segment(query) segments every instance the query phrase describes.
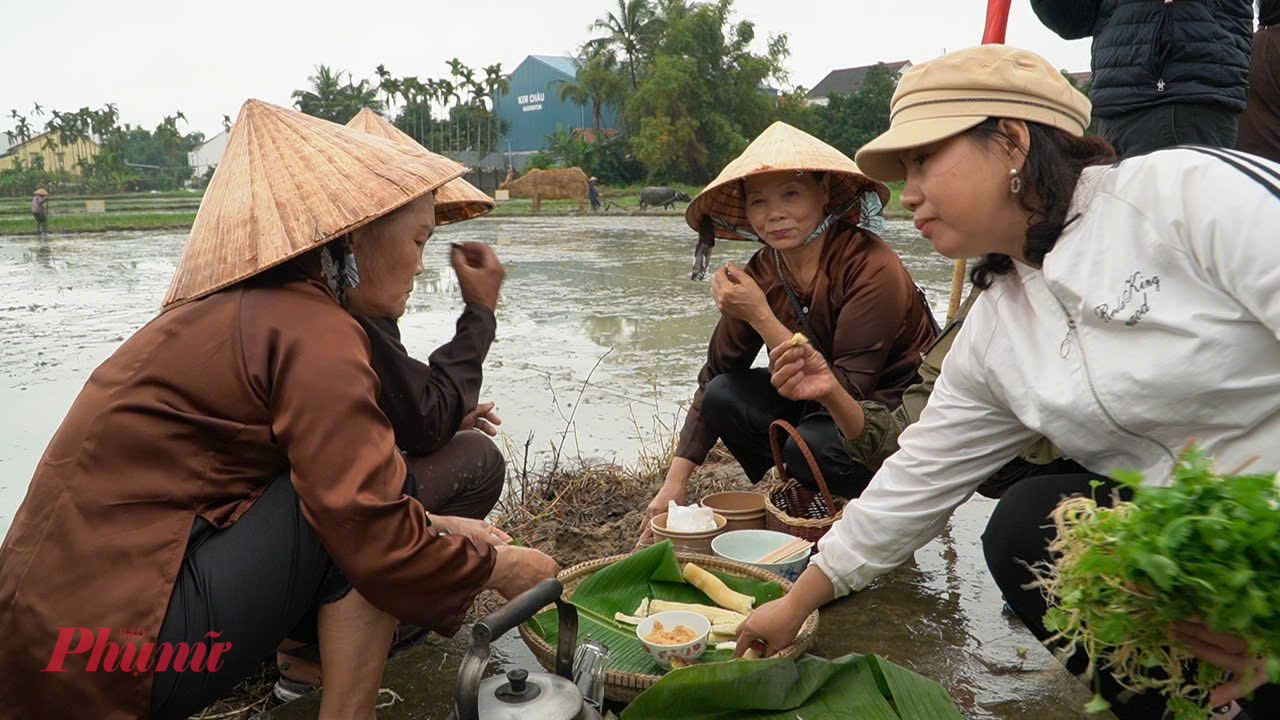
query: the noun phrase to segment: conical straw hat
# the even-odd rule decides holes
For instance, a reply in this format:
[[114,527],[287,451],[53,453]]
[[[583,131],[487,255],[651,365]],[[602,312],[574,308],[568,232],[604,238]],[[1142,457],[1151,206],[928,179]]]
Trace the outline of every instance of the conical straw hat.
[[[462,178],[448,182],[435,192],[435,206],[436,222],[438,226],[471,219],[489,212],[496,205],[492,198]],[[397,142],[410,144],[416,148],[422,147],[417,141],[379,114],[368,108],[363,108],[352,120],[347,123],[347,127],[358,129]]]
[[49,194],[47,190],[43,188],[38,188],[33,194],[43,196],[48,196]]
[[[704,216],[708,215],[732,226],[751,229],[746,215],[741,179],[753,175],[781,171],[809,171],[826,173],[830,179],[829,211],[835,211],[870,189],[876,190],[883,204],[887,204],[890,196],[888,187],[865,176],[851,159],[833,147],[802,131],[780,121],[774,123],[752,142],[743,154],[728,164],[717,178],[690,203],[685,214],[686,222],[697,231]],[[744,240],[753,239],[717,224],[714,235],[725,239]],[[856,219],[860,213],[860,204],[855,202],[844,218]]]
[[464,167],[445,158],[346,127],[257,100],[248,100],[242,107],[221,160],[205,194],[164,303],[166,309],[225,288],[333,240],[432,191],[465,173]]

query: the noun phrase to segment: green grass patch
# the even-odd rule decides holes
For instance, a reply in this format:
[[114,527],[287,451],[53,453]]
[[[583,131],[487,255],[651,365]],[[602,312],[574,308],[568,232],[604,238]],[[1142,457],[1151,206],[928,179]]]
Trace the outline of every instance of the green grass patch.
[[[53,233],[61,232],[66,233],[115,231],[120,230],[189,229],[194,221],[196,212],[179,212],[175,213],[127,213],[113,214],[107,213],[68,215],[50,215],[48,225],[49,231]],[[29,215],[24,218],[0,218],[0,235],[36,234],[36,225],[34,219]]]

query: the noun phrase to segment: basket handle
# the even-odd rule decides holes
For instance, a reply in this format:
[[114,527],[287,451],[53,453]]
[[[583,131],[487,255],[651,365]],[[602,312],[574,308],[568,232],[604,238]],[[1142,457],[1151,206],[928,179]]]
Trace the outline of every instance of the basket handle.
[[781,419],[776,419],[770,425],[768,434],[774,460],[780,479],[784,482],[789,479],[785,467],[779,435],[774,429],[780,429],[784,431],[793,439],[809,466],[828,509],[829,517],[835,516],[836,508],[819,465],[804,439],[790,423]]

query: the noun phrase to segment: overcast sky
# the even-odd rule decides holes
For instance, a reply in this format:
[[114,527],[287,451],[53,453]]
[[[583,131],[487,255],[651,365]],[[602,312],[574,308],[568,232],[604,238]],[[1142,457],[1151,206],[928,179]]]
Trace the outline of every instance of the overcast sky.
[[[485,2],[440,2],[436,0],[364,0],[295,2],[228,0],[203,4],[153,0],[45,0],[39,3],[6,0],[2,14],[5,35],[0,49],[0,132],[14,128],[9,109],[31,116],[33,101],[51,109],[70,110],[116,102],[123,122],[154,127],[165,114],[182,109],[189,122],[183,131],[219,132],[223,113],[235,117],[243,100],[253,97],[285,106],[320,62],[370,79],[381,62],[396,76],[442,77],[447,74],[446,60],[455,57],[476,68],[499,61],[508,72],[529,54],[570,54],[590,36],[587,25],[617,4],[617,0],[489,0]],[[906,59],[916,62],[980,42],[986,0],[912,0],[906,3],[835,0],[736,0],[737,15],[755,22],[760,43],[771,33],[789,34],[791,84],[813,87],[830,69]],[[1039,25],[1026,0],[1014,0],[1007,42],[1038,52],[1060,67],[1075,71],[1089,69],[1089,40],[1066,42]],[[43,129],[43,118],[29,121],[35,130]]]

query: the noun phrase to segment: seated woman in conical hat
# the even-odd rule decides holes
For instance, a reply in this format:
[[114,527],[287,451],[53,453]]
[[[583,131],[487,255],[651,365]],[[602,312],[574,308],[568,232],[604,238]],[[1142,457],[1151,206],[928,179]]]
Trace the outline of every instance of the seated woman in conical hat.
[[[453,338],[432,352],[427,363],[412,357],[402,343],[397,317],[355,315],[370,342],[370,361],[379,382],[378,404],[392,425],[397,444],[417,481],[414,495],[429,513],[483,521],[495,507],[506,480],[505,458],[491,439],[501,422],[491,402],[478,402],[483,378],[483,362],[495,337],[496,324],[493,309],[482,302],[465,302]],[[277,654],[279,677],[272,693],[286,702],[310,691],[323,680],[317,644],[286,641]],[[461,178],[447,182],[433,193],[436,228],[481,216],[494,208],[494,200]],[[345,125],[403,145],[418,152],[426,149],[375,111],[365,107]],[[392,645],[393,653],[420,640],[425,633],[414,623],[400,622]],[[455,251],[450,257],[456,263],[464,258]],[[496,264],[489,272],[501,274],[503,269]],[[465,272],[459,275],[461,283],[470,281]]]
[[[225,694],[287,638],[320,639],[324,685],[321,718],[372,718],[382,667],[399,617],[447,635],[457,631],[475,596],[486,587],[511,597],[558,571],[554,560],[535,550],[505,545],[507,536],[478,521],[430,514],[415,497],[417,482],[397,448],[394,429],[378,403],[378,377],[371,365],[370,340],[354,316],[395,317],[403,312],[436,222],[433,193],[464,170],[443,158],[265,103],[246,102],[205,198],[161,312],[94,371],[50,443],[0,550],[0,694],[15,717],[42,717],[54,706],[73,716],[183,718]],[[453,252],[464,300],[493,308],[503,273],[493,253],[476,243]]]
[[[641,542],[650,538],[649,518],[666,511],[669,500],[684,503],[687,479],[720,439],[756,484],[774,463],[767,434],[772,420],[790,421],[812,452],[832,493],[846,497],[859,496],[873,472],[851,460],[832,416],[850,404],[869,399],[892,408],[900,404],[903,391],[919,380],[916,367],[939,330],[923,295],[895,252],[879,237],[860,226],[864,192],[871,191],[887,202],[888,188],[865,177],[845,154],[807,134],[779,121],[765,131],[688,205],[686,220],[693,229],[725,239],[754,240],[764,244],[742,268],[728,262],[712,277],[711,290],[722,316],[713,333],[667,479],[647,509]],[[798,332],[829,361],[840,381],[821,401],[801,401],[792,389],[773,387],[768,369],[751,367],[762,346],[775,349],[791,342]],[[815,477],[797,441],[788,437],[782,449],[789,475],[816,489]]]

